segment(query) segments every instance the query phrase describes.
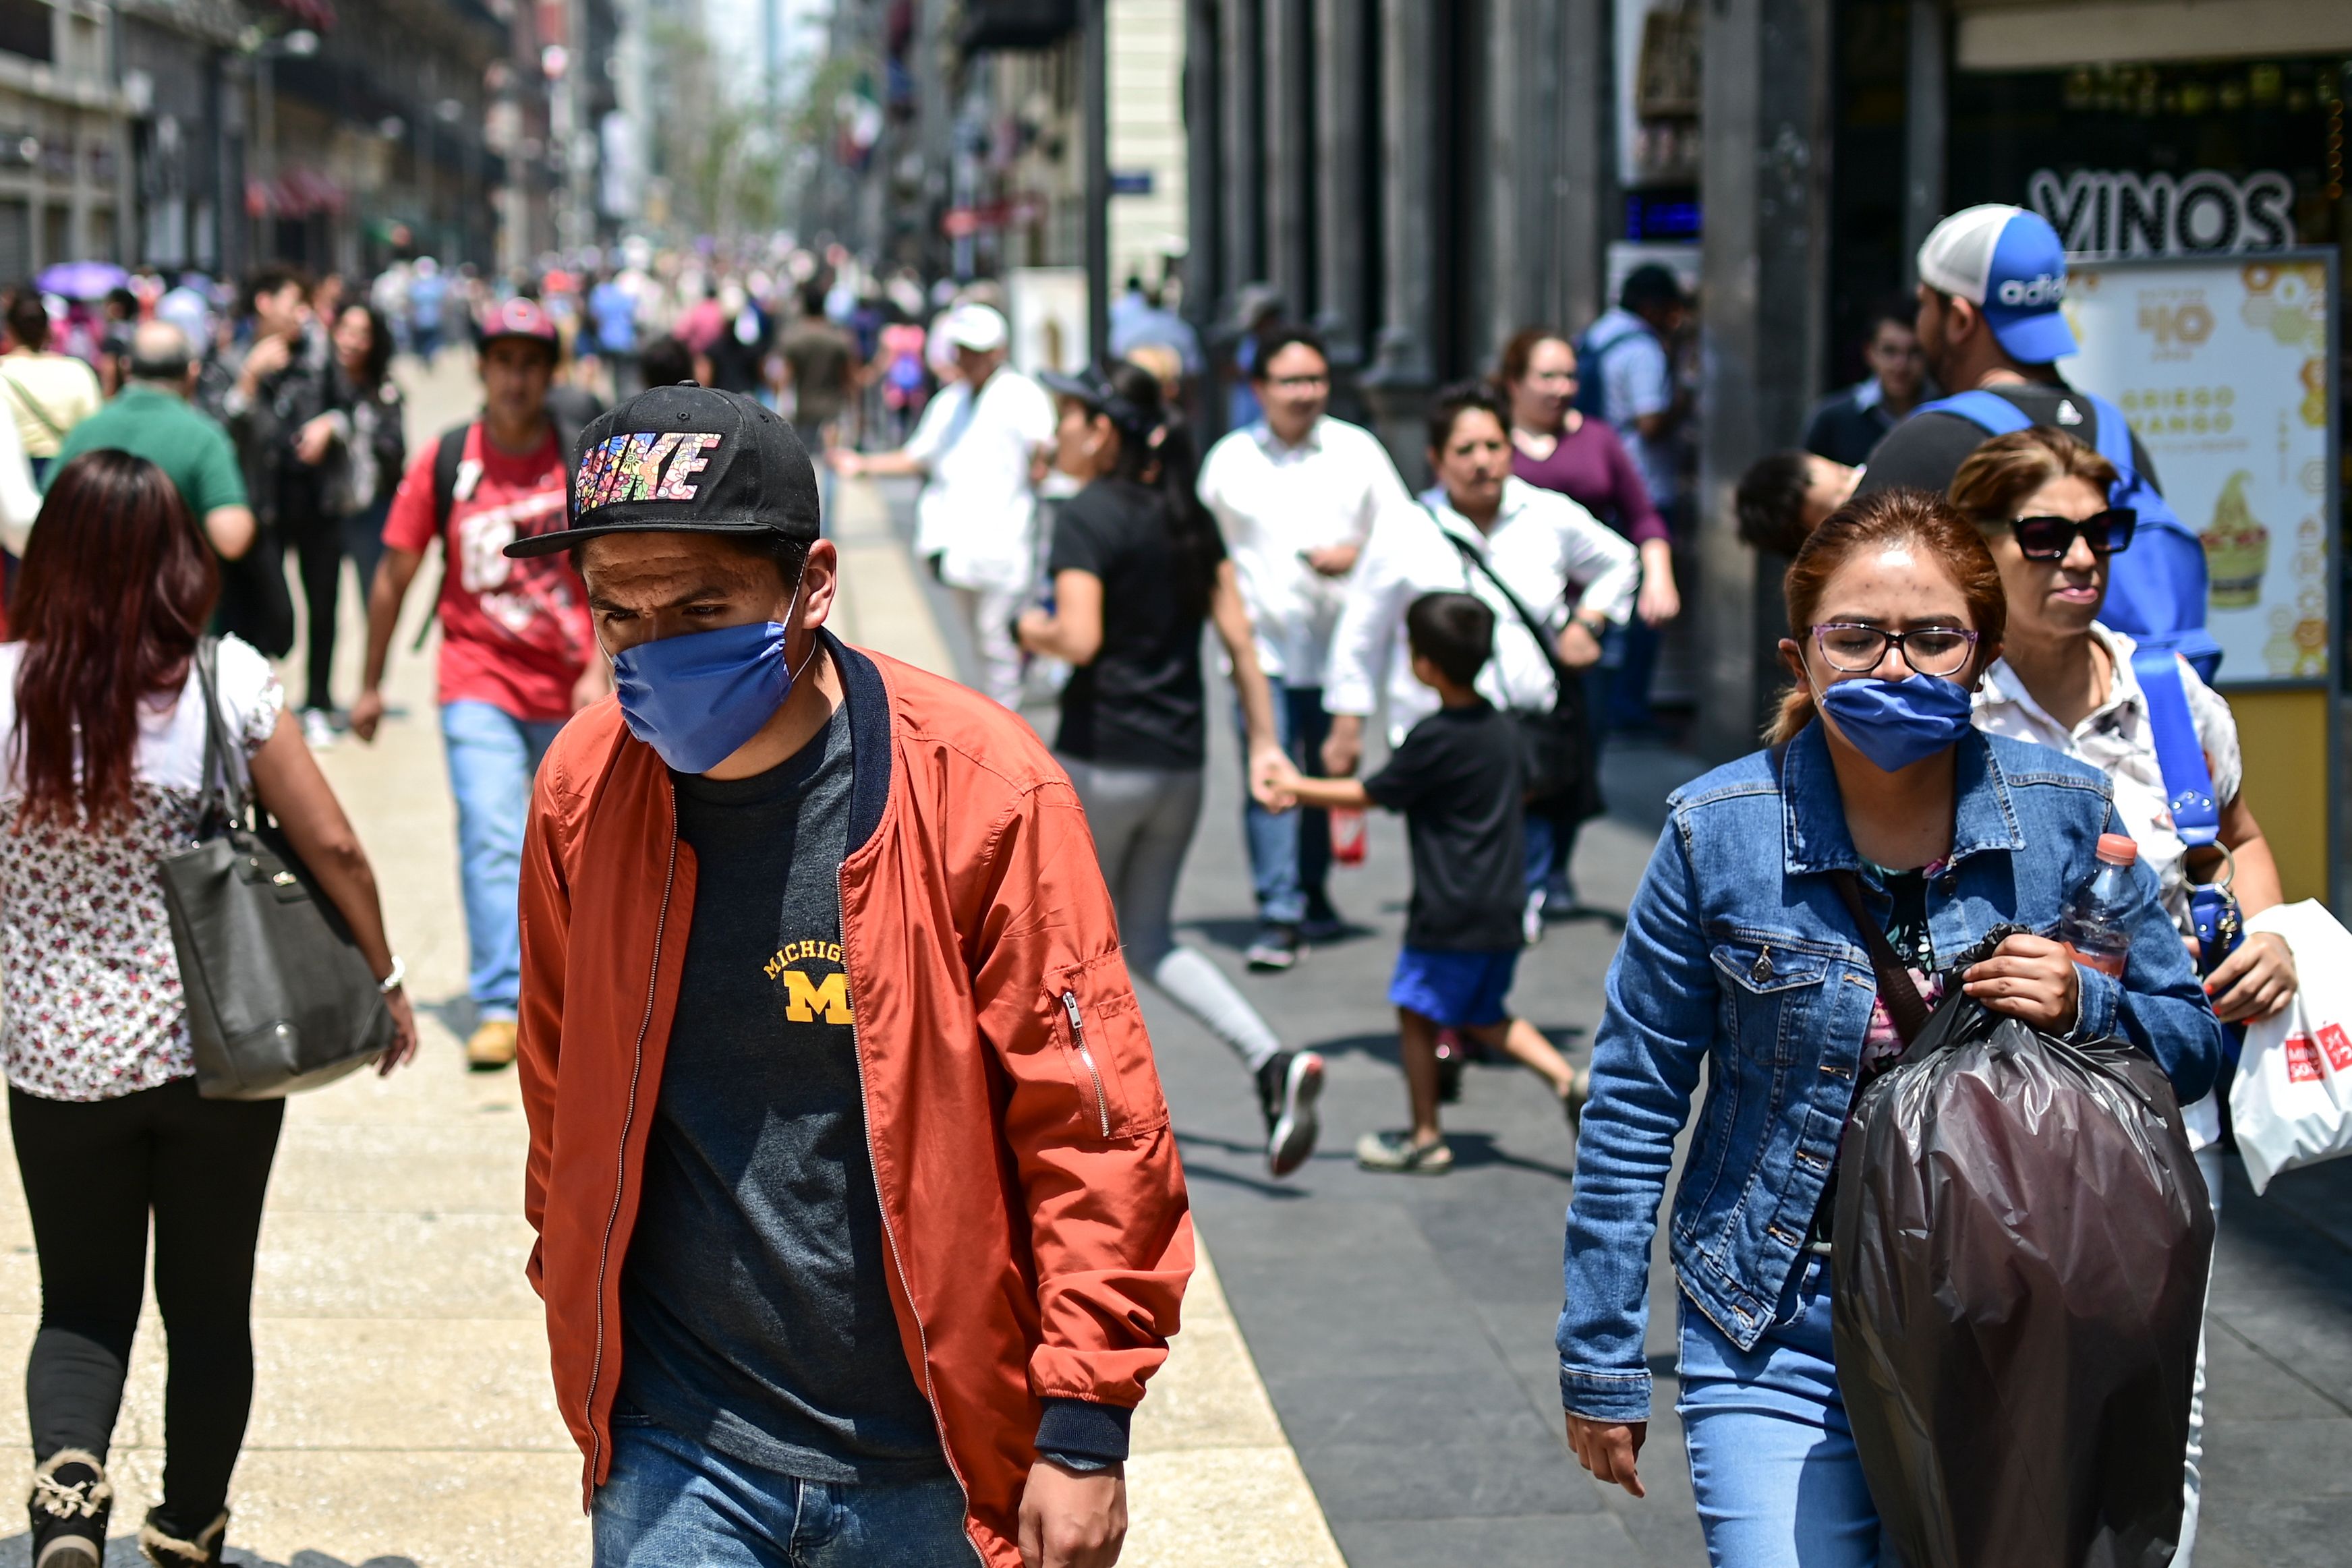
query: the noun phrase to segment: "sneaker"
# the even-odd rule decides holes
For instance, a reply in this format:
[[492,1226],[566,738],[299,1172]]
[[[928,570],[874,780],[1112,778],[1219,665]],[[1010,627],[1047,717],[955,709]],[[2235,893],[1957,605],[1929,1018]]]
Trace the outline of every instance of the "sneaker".
[[467,1042],[466,1052],[468,1066],[477,1071],[494,1071],[512,1064],[517,1053],[517,1022],[512,1019],[488,1019],[478,1024]]
[[1427,1145],[1415,1145],[1409,1131],[1365,1134],[1358,1142],[1355,1154],[1360,1166],[1368,1170],[1402,1174],[1434,1176],[1449,1173],[1453,1161],[1450,1148],[1442,1139]]
[[338,738],[331,714],[328,710],[307,706],[300,711],[300,722],[306,744],[314,751],[328,749],[334,746]]
[[214,1568],[224,1563],[223,1542],[230,1515],[224,1510],[205,1529],[191,1537],[173,1537],[157,1521],[161,1508],[149,1510],[139,1534],[140,1552],[159,1568]]
[[1562,1098],[1565,1114],[1572,1134],[1580,1133],[1581,1113],[1592,1095],[1590,1067],[1580,1067],[1573,1069],[1569,1091]]
[[97,1457],[88,1450],[68,1448],[58,1451],[37,1468],[28,1500],[31,1529],[30,1560],[35,1568],[101,1568],[113,1490]]
[[1522,915],[1522,927],[1523,946],[1533,947],[1543,939],[1547,900],[1546,891],[1540,887],[1528,894]]
[[1257,1070],[1257,1084],[1267,1128],[1266,1157],[1270,1173],[1276,1177],[1287,1176],[1302,1166],[1314,1151],[1320,1128],[1315,1106],[1323,1082],[1325,1064],[1319,1054],[1312,1051],[1278,1051]]
[[1246,964],[1253,970],[1275,972],[1286,971],[1295,967],[1301,954],[1300,932],[1297,925],[1286,924],[1262,925],[1244,955]]

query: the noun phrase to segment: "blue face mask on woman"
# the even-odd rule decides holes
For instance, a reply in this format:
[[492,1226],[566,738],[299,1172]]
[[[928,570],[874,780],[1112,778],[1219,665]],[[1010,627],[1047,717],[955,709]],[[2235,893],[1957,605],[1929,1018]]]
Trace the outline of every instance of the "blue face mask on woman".
[[656,749],[670,768],[687,774],[704,774],[745,745],[782,706],[808,660],[795,672],[786,664],[787,623],[759,622],[644,643],[613,656],[616,695],[631,732]]
[[1835,720],[1839,731],[1874,766],[1891,774],[1955,744],[1972,727],[1972,698],[1969,690],[1949,680],[1916,674],[1899,681],[1859,677],[1839,681],[1816,693],[1817,705]]

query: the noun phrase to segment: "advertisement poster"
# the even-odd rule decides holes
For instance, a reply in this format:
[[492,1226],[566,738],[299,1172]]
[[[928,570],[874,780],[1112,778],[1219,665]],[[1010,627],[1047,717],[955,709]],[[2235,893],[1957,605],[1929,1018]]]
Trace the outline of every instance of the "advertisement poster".
[[2330,653],[2333,382],[2329,372],[2331,285],[2326,259],[2291,254],[2273,256],[2071,265],[2066,310],[2083,352],[2059,366],[2066,379],[2118,404],[2129,418],[2171,507],[2203,543],[2209,571],[2209,629],[2224,650],[2219,685],[2312,684],[2326,678]]

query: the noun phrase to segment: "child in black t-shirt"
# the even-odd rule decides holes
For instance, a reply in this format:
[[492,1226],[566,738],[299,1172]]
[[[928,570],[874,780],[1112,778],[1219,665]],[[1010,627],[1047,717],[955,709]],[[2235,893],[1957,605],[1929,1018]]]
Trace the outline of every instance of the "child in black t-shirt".
[[1472,685],[1491,653],[1496,617],[1482,601],[1464,592],[1421,595],[1407,610],[1406,628],[1413,675],[1439,695],[1442,706],[1413,727],[1380,772],[1363,780],[1305,779],[1286,767],[1276,788],[1297,803],[1335,810],[1379,805],[1407,815],[1414,884],[1405,936],[1389,994],[1398,1011],[1412,1127],[1404,1132],[1366,1134],[1357,1145],[1358,1161],[1368,1169],[1433,1175],[1450,1170],[1452,1157],[1439,1126],[1438,1031],[1448,1027],[1537,1071],[1566,1102],[1574,1084],[1573,1071],[1538,1030],[1508,1013],[1504,1003],[1524,941],[1523,763],[1515,721],[1479,696]]

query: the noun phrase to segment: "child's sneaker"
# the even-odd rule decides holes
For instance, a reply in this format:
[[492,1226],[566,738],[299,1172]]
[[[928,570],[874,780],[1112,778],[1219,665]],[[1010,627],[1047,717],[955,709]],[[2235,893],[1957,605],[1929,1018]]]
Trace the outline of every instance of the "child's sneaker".
[[1448,1173],[1454,1160],[1449,1147],[1442,1139],[1426,1145],[1416,1144],[1409,1131],[1367,1133],[1359,1141],[1356,1151],[1358,1162],[1365,1169],[1392,1173],[1433,1176]]

